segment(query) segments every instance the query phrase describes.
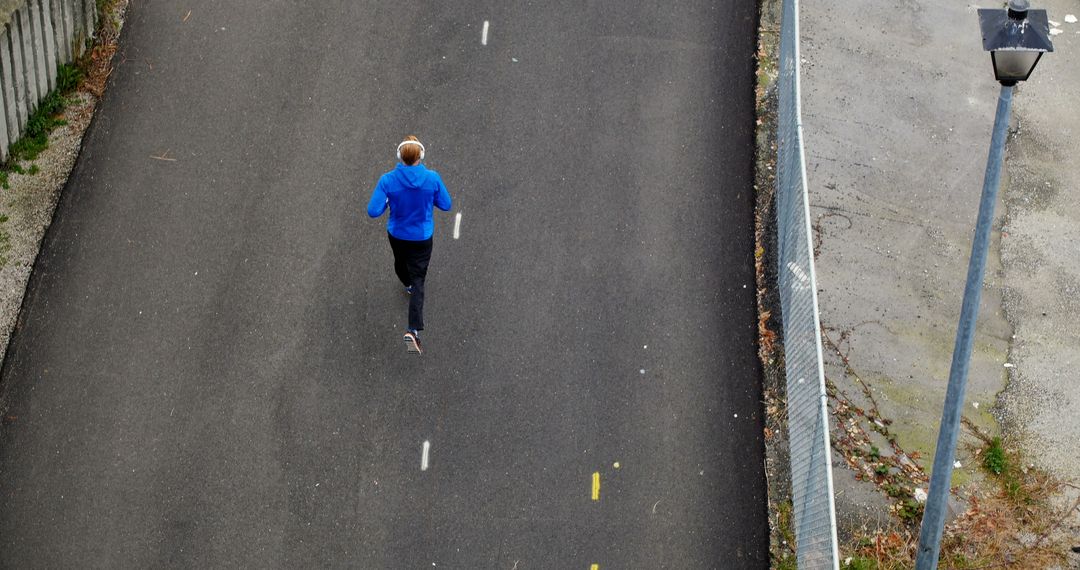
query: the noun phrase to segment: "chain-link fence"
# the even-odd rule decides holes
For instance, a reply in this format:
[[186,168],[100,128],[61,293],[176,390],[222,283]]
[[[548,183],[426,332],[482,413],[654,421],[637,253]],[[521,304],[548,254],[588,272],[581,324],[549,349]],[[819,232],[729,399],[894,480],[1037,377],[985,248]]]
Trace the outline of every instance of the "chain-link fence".
[[783,320],[791,472],[798,565],[800,569],[823,568],[838,568],[838,561],[827,408],[821,345],[804,156],[800,97],[798,0],[783,0],[778,87],[777,164],[777,190],[776,195],[779,285]]

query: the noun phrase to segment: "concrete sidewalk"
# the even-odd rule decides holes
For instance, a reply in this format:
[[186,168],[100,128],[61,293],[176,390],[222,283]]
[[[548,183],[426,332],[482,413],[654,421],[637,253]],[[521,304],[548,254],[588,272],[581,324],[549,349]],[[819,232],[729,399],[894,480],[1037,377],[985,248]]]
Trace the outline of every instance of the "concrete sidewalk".
[[[802,3],[803,104],[811,209],[819,254],[817,262],[828,377],[853,406],[876,412],[883,425],[867,429],[870,444],[929,469],[933,455],[998,91],[988,54],[982,51],[975,5],[908,0],[900,3],[875,0],[861,3],[857,12],[838,0],[812,0]],[[1080,25],[1065,21],[1066,13],[1080,13],[1077,2],[1051,0],[1032,7],[1047,9],[1061,31],[1054,36],[1056,52],[1044,58],[1030,81],[1017,88],[1007,170],[986,279],[964,415],[986,432],[1004,430],[1024,441],[1039,466],[1064,479],[1076,481],[1080,468],[1074,442],[1080,439],[1080,393],[1073,364],[1080,339],[1080,198],[1065,149],[1075,148],[1080,119],[1073,101],[1080,86],[1073,47]],[[843,469],[837,469],[837,502],[844,528],[872,525],[887,515],[887,503]],[[978,462],[967,455],[962,437],[954,483],[961,484],[978,475]]]

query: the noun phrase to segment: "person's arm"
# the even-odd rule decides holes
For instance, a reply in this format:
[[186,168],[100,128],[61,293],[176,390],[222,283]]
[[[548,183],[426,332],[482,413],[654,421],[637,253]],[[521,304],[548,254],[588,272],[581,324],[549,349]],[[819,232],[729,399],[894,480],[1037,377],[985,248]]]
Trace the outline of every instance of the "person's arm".
[[442,182],[441,177],[437,177],[438,190],[435,195],[434,202],[435,206],[444,211],[449,211],[452,206],[452,199],[444,183]]
[[367,207],[367,213],[372,218],[378,218],[384,213],[388,205],[388,198],[384,190],[381,177],[374,190]]

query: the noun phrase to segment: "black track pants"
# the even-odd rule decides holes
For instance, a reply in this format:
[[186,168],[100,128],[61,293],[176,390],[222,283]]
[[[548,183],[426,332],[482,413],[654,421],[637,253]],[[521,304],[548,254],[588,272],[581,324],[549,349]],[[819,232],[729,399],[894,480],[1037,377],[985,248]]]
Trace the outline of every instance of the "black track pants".
[[423,320],[424,286],[433,243],[433,238],[421,241],[400,240],[387,233],[394,256],[394,266],[396,275],[406,287],[411,285],[413,289],[410,300],[408,318],[408,328],[419,331],[424,329]]

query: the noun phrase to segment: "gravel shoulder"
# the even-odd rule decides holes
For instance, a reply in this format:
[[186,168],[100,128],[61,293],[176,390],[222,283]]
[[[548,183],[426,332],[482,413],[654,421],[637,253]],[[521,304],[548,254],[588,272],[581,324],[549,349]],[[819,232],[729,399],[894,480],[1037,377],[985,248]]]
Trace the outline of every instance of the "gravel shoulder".
[[[22,309],[27,286],[45,234],[52,222],[60,194],[68,187],[68,178],[82,148],[82,138],[94,117],[98,101],[104,92],[112,67],[112,55],[115,51],[127,6],[127,0],[110,0],[104,3],[106,15],[100,19],[97,37],[85,69],[85,78],[77,91],[69,96],[69,102],[63,113],[65,124],[59,126],[49,134],[49,146],[36,159],[22,163],[24,170],[36,165],[39,171],[34,174],[8,174],[9,188],[0,191],[0,365],[8,352],[8,345]],[[0,14],[8,14],[24,2],[0,2]],[[79,188],[68,188],[68,191],[77,192]]]
[[98,98],[87,91],[78,91],[63,114],[67,124],[56,129],[49,135],[49,147],[34,160],[22,165],[27,168],[34,163],[40,170],[35,174],[9,174],[9,188],[0,192],[0,220],[7,220],[0,223],[0,363],[6,353],[10,336],[16,325],[29,278],[44,235],[52,220],[55,208],[80,151],[83,135],[92,118]]
[[[1004,207],[1001,231],[1002,285],[1005,313],[1016,334],[1009,355],[1009,382],[997,408],[1005,429],[1016,434],[1038,466],[1076,485],[1080,485],[1080,459],[1075,448],[1080,436],[1080,385],[1075,367],[1080,360],[1080,221],[1080,184],[1071,150],[1080,146],[1080,117],[1076,105],[1076,94],[1080,89],[1080,77],[1075,72],[1080,62],[1076,47],[1080,44],[1080,8],[1075,1],[1051,0],[1039,4],[1047,9],[1057,31],[1053,38],[1056,51],[1043,58],[1031,80],[1020,85],[1014,100],[1014,120],[1006,160],[1007,181],[1003,187]],[[1076,487],[1067,487],[1061,503],[1070,505],[1080,494]],[[1072,517],[1071,535],[1080,537],[1080,516]]]
[[[8,173],[9,188],[0,191],[0,366],[4,361],[11,336],[16,327],[29,280],[45,234],[52,221],[62,191],[78,192],[79,188],[68,188],[69,177],[81,149],[84,135],[91,122],[112,69],[112,60],[129,0],[107,0],[105,9],[109,16],[100,23],[96,41],[84,70],[85,78],[76,92],[69,96],[69,102],[63,112],[64,124],[49,133],[49,145],[36,159],[20,164],[25,171],[36,165],[38,171],[33,174]],[[20,2],[0,2],[0,14],[9,14]]]

